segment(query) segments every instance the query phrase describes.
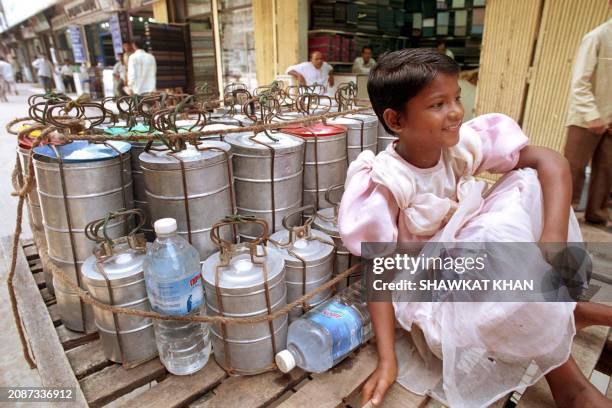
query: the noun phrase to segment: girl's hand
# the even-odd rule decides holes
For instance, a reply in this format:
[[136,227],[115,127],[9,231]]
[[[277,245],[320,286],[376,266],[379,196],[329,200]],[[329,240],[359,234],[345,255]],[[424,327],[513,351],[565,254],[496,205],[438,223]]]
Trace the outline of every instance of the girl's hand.
[[366,405],[370,399],[374,406],[378,406],[383,402],[384,396],[388,389],[395,381],[397,377],[397,363],[395,360],[389,361],[383,361],[379,360],[377,367],[363,386],[362,395],[362,406]]

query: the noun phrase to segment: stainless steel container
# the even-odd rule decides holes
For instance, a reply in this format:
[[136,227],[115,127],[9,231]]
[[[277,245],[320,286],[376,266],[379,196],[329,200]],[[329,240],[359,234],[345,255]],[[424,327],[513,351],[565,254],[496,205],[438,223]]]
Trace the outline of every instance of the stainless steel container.
[[[278,249],[267,247],[264,257],[255,259],[263,264],[254,264],[248,250],[243,248],[232,254],[227,266],[220,266],[218,280],[216,273],[217,267],[220,263],[220,252],[215,253],[204,262],[202,272],[207,305],[206,312],[208,316],[254,317],[268,314],[264,282],[267,282],[271,313],[286,306],[287,287],[285,283],[284,258]],[[212,324],[211,329],[214,355],[217,363],[232,374],[251,375],[274,369],[274,353],[286,348],[287,328],[287,314],[272,321],[272,330],[268,321],[250,324]],[[263,254],[264,247],[257,246],[258,254]],[[264,280],[263,263],[266,267],[267,281]],[[272,333],[274,333],[275,351],[272,345]]]
[[[260,133],[255,136],[251,133],[228,134],[224,140],[231,145],[233,156],[233,167],[237,209],[238,214],[253,216],[265,220],[268,224],[270,229],[267,233],[273,233],[282,227],[282,220],[288,213],[301,206],[304,140],[298,137],[282,133],[270,133],[271,138],[264,133]],[[250,240],[258,233],[250,223],[239,226],[240,237]],[[289,222],[297,224],[300,220],[300,214],[295,214]]]
[[[112,255],[99,259],[95,256],[90,256],[83,265],[82,272],[85,284],[92,297],[102,303],[109,305],[129,308],[144,311],[151,310],[145,286],[143,264],[146,252],[144,248],[131,248],[126,241],[114,246]],[[106,358],[114,362],[132,364],[145,361],[157,355],[157,350],[153,325],[153,321],[148,318],[123,314],[116,314],[116,322],[113,313],[94,307],[95,323],[98,329]]]
[[377,148],[378,130],[378,120],[376,116],[359,114],[347,114],[349,115],[334,118],[328,121],[328,123],[340,125],[344,125],[347,129],[348,159],[349,163],[356,159],[359,154],[366,149],[376,153]]
[[134,202],[135,208],[142,210],[146,217],[146,222],[141,230],[145,235],[148,241],[152,241],[155,237],[153,229],[150,211],[145,188],[143,171],[142,171],[139,160],[139,155],[144,151],[147,144],[146,142],[131,142],[131,160],[134,196]]
[[311,205],[316,209],[327,208],[331,206],[324,198],[326,190],[333,185],[344,184],[347,170],[347,131],[345,127],[340,125],[327,125],[319,123],[305,127],[292,127],[284,128],[283,132],[302,137],[306,142],[306,149],[304,167],[304,181],[303,206]]
[[[133,200],[130,156],[130,144],[121,142],[109,142],[115,149],[103,144],[93,144],[83,141],[76,141],[69,144],[55,147],[63,161],[63,184],[59,165],[54,150],[48,145],[35,148],[34,164],[49,256],[56,266],[62,270],[75,284],[79,281],[84,289],[80,270],[83,262],[90,256],[95,245],[85,237],[84,228],[90,220],[102,218],[109,212],[122,208],[133,208]],[[89,306],[85,306],[85,316],[81,312],[81,303],[76,293],[72,292],[64,285],[59,285],[56,279],[55,285],[57,301],[63,323],[67,328],[77,331],[86,331],[95,326],[90,318],[93,314]],[[126,234],[126,221],[117,220],[108,225],[107,232],[110,238],[116,238]]]
[[[215,123],[204,126],[201,131],[229,130],[227,129],[238,129],[241,127],[236,124],[232,125],[232,124]],[[199,138],[201,140],[214,140],[225,141],[227,134],[219,134],[217,135],[211,135]]]
[[[333,270],[334,254],[334,245],[331,237],[323,232],[309,229],[309,227],[300,227],[305,228],[309,231],[299,239],[294,232],[284,229],[273,234],[269,237],[273,245],[277,245],[281,251],[285,260],[285,264],[287,292],[287,303],[291,303],[307,293],[311,292],[331,279]],[[332,287],[323,291],[309,300],[307,305],[314,307],[330,297],[332,293]],[[294,308],[289,314],[289,321],[291,322],[303,314],[302,308]]]
[[[317,212],[317,216],[314,220],[312,227],[327,234],[332,238],[335,245],[335,260],[334,275],[340,274],[347,269],[360,262],[360,258],[351,254],[342,243],[337,223],[337,216],[334,208],[326,208]],[[351,274],[348,278],[341,281],[336,285],[336,291],[341,290],[356,281],[361,280],[361,270]]]
[[[169,150],[144,152],[139,157],[144,176],[146,190],[153,222],[161,218],[173,218],[177,220],[179,235],[188,240],[199,252],[202,261],[216,251],[210,239],[210,231],[214,223],[233,213],[231,161],[230,146],[223,142],[208,140],[200,142],[198,150],[191,145],[186,149],[174,154]],[[181,161],[184,167],[184,174],[181,166]]]
[[250,126],[254,124],[253,120],[249,118],[243,114],[236,114],[234,115],[217,113],[217,114],[213,113],[210,118],[210,124],[222,124],[241,127]]
[[[27,197],[27,201],[28,210],[31,215],[31,224],[30,226],[33,234],[36,234],[39,239],[46,243],[42,216],[35,177],[34,178],[34,183],[31,191]],[[25,179],[29,173],[28,163],[31,146],[22,145],[21,140],[17,149],[19,156],[23,175]],[[53,279],[52,273],[49,268],[43,265],[43,271],[46,287],[50,294],[54,294]]]
[[388,145],[393,143],[394,141],[398,139],[398,137],[394,135],[387,133],[387,132],[381,122],[379,122],[378,127],[378,152],[384,151],[387,147]]

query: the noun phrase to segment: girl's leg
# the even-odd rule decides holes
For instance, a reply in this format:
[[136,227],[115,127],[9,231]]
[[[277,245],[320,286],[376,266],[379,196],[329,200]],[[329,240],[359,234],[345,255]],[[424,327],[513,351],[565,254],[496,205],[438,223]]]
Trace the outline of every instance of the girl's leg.
[[612,327],[612,307],[604,304],[588,302],[577,302],[574,312],[575,322],[577,331],[592,325],[599,325]]
[[548,373],[545,377],[549,385],[556,404],[558,408],[581,407],[591,407],[596,408],[603,407],[612,408],[612,401],[609,400],[594,387],[586,378],[583,374],[573,358],[571,356],[566,363]]

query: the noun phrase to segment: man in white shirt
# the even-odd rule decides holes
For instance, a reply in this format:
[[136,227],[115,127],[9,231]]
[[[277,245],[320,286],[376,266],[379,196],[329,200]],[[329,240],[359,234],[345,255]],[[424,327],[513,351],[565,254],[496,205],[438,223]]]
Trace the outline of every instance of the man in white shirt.
[[5,60],[4,57],[0,57],[0,79],[2,83],[0,87],[0,98],[4,101],[8,101],[6,96],[12,86],[16,96],[17,94],[15,81],[15,77],[12,65]]
[[287,68],[286,73],[295,77],[299,85],[311,86],[317,84],[332,87],[334,83],[333,72],[333,67],[323,60],[323,56],[319,51],[315,51],[311,55],[310,61],[297,64]]
[[141,94],[154,91],[156,87],[156,64],[155,57],[142,49],[142,40],[132,42],[132,46],[135,51],[129,56],[127,73],[128,79],[128,87],[133,94]]
[[376,61],[372,58],[373,52],[372,48],[369,46],[364,46],[362,49],[361,56],[355,59],[352,68],[352,72],[356,74],[362,74],[369,75],[371,69],[375,67]]
[[75,93],[76,91],[74,81],[73,70],[72,66],[69,61],[70,60],[65,60],[63,64],[60,69],[60,73],[62,78],[62,81],[64,85],[65,93],[70,93],[68,92]]
[[44,89],[46,93],[52,92],[53,66],[44,55],[45,54],[40,53],[35,61],[32,62],[32,66],[37,69],[37,76],[41,85]]
[[608,217],[608,201],[612,188],[612,19],[585,35],[577,51],[570,88],[570,94],[566,126],[568,127],[565,155],[569,162],[572,175],[574,205],[579,203],[584,183],[586,165],[591,161],[591,177],[585,213],[585,222],[607,225]]

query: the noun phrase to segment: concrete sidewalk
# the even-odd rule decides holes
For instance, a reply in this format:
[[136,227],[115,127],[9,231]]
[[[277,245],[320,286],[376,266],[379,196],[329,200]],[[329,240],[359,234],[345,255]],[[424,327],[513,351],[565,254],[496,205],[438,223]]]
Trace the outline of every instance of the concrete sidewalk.
[[[41,88],[37,88],[34,84],[17,84],[19,95],[8,95],[9,102],[0,102],[0,204],[3,216],[0,222],[0,236],[14,235],[17,202],[17,198],[10,195],[13,190],[10,180],[14,166],[17,145],[15,136],[6,133],[5,124],[14,118],[27,116],[27,99],[30,95],[43,92]],[[10,259],[0,259],[0,296],[3,300],[0,304],[0,330],[2,337],[0,344],[0,386],[10,387],[23,386],[40,386],[41,382],[37,369],[30,370],[21,352],[21,346],[12,314],[6,282],[8,271],[10,264]],[[31,237],[31,232],[27,220],[23,226],[22,237]],[[24,217],[26,209],[24,205]]]

